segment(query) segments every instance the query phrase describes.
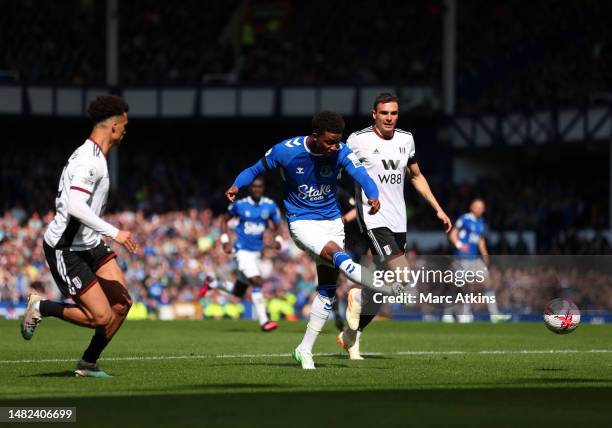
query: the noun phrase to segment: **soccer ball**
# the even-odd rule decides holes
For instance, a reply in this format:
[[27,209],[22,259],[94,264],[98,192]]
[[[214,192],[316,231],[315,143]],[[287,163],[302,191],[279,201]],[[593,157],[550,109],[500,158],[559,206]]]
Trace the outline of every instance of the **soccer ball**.
[[572,302],[566,299],[557,298],[549,302],[544,309],[544,321],[547,328],[553,332],[559,334],[567,334],[575,330],[580,322],[580,312],[577,306]]

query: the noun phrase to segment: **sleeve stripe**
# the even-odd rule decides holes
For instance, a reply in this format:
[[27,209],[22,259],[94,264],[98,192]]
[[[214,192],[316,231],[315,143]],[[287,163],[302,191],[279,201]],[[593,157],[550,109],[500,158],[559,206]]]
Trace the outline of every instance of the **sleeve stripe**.
[[75,186],[71,186],[70,189],[72,189],[80,191],[86,193],[90,195],[92,195],[92,192],[80,187]]

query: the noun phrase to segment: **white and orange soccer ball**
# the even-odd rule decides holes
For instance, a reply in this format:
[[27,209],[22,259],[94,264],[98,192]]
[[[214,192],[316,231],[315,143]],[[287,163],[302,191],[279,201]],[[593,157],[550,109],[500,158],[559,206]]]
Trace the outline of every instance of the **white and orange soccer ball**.
[[580,322],[580,312],[577,306],[572,302],[566,299],[558,298],[549,302],[544,309],[544,322],[548,329],[557,334],[568,334],[576,329]]

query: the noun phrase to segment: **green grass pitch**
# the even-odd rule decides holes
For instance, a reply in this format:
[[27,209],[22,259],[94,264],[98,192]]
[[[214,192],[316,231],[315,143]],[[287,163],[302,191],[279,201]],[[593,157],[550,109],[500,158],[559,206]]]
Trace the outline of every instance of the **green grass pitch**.
[[329,322],[315,347],[317,371],[303,371],[288,356],[301,339],[305,323],[282,324],[280,330],[267,334],[259,332],[256,322],[127,321],[104,353],[100,365],[115,377],[110,379],[74,378],[71,370],[89,340],[91,331],[50,319],[42,323],[30,343],[20,338],[16,321],[0,321],[0,406],[76,406],[78,422],[67,426],[110,427],[240,427],[413,426],[548,426],[559,424],[567,426],[612,426],[612,325],[583,325],[568,336],[553,335],[541,324],[485,324],[453,325],[404,322],[375,322],[363,335],[362,352],[373,353],[364,361],[349,361],[336,344],[334,326]]

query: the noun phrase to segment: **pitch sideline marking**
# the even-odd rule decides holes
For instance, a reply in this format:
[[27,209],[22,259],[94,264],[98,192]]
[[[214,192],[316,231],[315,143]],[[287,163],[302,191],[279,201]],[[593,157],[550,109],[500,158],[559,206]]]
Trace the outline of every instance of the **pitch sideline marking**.
[[[584,353],[612,353],[612,349],[562,350],[494,350],[472,351],[401,351],[384,353],[380,352],[362,353],[366,356],[382,356],[386,355],[395,356],[412,356],[435,355],[516,355],[539,354],[561,354]],[[212,359],[266,358],[284,358],[292,356],[288,353],[279,353],[275,354],[224,354],[182,355],[150,356],[140,356],[118,357],[101,358],[100,361],[143,361],[166,360],[189,360]],[[0,364],[47,363],[56,362],[60,363],[69,362],[74,362],[76,359],[39,359],[35,360],[31,359],[21,360],[0,360]],[[313,356],[328,356],[345,355],[345,353],[333,352],[335,353],[317,353]]]

